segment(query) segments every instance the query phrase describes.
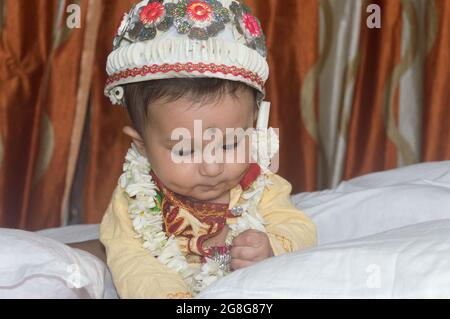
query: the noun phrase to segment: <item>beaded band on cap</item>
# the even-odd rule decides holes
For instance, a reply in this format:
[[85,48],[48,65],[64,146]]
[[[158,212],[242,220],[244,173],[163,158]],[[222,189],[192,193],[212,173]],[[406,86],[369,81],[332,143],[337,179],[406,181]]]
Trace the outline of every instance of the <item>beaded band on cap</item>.
[[252,15],[250,9],[240,2],[228,0],[144,0],[134,6],[123,18],[119,26],[113,45],[113,50],[108,58],[107,69],[108,77],[105,89],[105,95],[109,96],[113,104],[123,104],[123,84],[158,79],[181,77],[213,77],[243,82],[255,88],[265,95],[264,87],[269,72],[266,58],[267,52],[264,35],[258,19]]
[[200,63],[196,64],[192,63],[177,63],[175,64],[169,64],[146,66],[139,68],[128,69],[112,75],[107,80],[106,84],[109,85],[113,83],[130,77],[145,76],[149,74],[166,73],[173,71],[179,73],[183,71],[191,73],[195,72],[204,73],[208,72],[215,73],[221,73],[225,75],[230,74],[234,76],[240,76],[258,84],[260,90],[263,90],[264,82],[259,75],[243,68],[239,68],[235,66],[217,65],[212,63],[210,64]]

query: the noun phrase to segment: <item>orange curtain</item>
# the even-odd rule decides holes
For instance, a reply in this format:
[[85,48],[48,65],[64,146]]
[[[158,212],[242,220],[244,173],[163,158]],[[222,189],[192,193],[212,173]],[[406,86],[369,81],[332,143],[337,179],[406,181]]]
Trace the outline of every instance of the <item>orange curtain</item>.
[[102,18],[103,23],[99,33],[99,40],[96,55],[96,62],[94,67],[91,108],[91,119],[88,158],[84,188],[84,197],[83,220],[87,223],[95,223],[99,222],[110,199],[114,188],[117,184],[117,180],[121,172],[124,157],[131,143],[122,132],[123,125],[130,125],[126,112],[121,106],[112,106],[108,98],[104,96],[104,84],[106,80],[106,74],[105,70],[107,54],[112,48],[112,41],[119,21],[135,1],[123,0],[121,1],[103,1]]
[[450,159],[450,87],[450,1],[442,1],[435,1],[435,9],[438,21],[437,25],[430,20],[429,30],[435,35],[430,39],[429,46],[430,51],[426,59],[424,84],[425,88],[424,111],[424,132],[422,161],[438,161],[442,159]]
[[[15,0],[0,2],[0,150],[0,227],[16,227],[26,229],[37,229],[61,225],[60,213],[64,190],[69,147],[73,129],[77,93],[84,33],[79,30],[67,28],[65,22],[66,14],[65,9],[68,4],[64,1],[50,0],[40,1]],[[72,1],[79,4],[82,9],[81,24],[85,23],[87,1]]]
[[[450,2],[445,0],[420,1],[416,0],[341,1],[321,0],[246,0],[260,19],[267,36],[271,74],[267,89],[272,108],[271,126],[281,128],[280,174],[292,182],[294,192],[311,191],[333,186],[340,180],[371,172],[419,162],[450,159],[449,113],[450,53]],[[59,226],[71,219],[85,224],[100,222],[121,171],[123,159],[130,142],[120,130],[129,123],[124,109],[112,105],[103,94],[106,60],[118,22],[135,0],[0,0],[0,226],[33,230]],[[370,2],[381,7],[382,29],[368,29],[366,7]],[[69,29],[65,22],[69,15],[65,8],[72,3],[81,7],[81,28]],[[415,121],[408,119],[408,93],[411,88],[417,88],[420,98],[414,100]]]
[[398,107],[398,96],[395,96],[393,104],[388,104],[387,95],[392,86],[385,85],[391,80],[393,71],[400,61],[401,54],[402,8],[401,1],[378,1],[383,13],[382,29],[370,29],[365,26],[366,20],[362,20],[360,39],[361,56],[360,65],[357,77],[355,94],[350,122],[348,137],[348,148],[344,173],[344,179],[375,171],[396,167],[396,148],[388,135],[388,124],[391,115],[396,116]]

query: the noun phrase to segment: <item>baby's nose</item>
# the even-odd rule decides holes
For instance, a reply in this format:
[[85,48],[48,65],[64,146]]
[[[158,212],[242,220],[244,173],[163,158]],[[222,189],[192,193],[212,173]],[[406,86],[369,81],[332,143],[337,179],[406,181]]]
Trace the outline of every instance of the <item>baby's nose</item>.
[[202,176],[213,177],[217,176],[223,173],[224,171],[224,163],[215,163],[217,162],[209,163],[208,163],[204,161],[200,164],[200,168],[199,171]]

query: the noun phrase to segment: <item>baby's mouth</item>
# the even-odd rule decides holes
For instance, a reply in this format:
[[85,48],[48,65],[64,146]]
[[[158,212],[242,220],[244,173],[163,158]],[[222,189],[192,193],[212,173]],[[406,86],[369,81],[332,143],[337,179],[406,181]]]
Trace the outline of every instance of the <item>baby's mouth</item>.
[[212,190],[210,191],[218,189],[221,184],[222,183],[217,183],[219,184],[207,184],[201,185],[201,188],[207,190]]
[[201,184],[200,185],[201,187],[210,188],[217,188],[219,186],[224,184],[224,181],[220,181],[216,182],[212,182]]
[[223,194],[223,193],[228,191],[226,182],[220,182],[216,184],[204,184],[199,187],[199,190],[200,192],[209,194],[213,196],[216,196],[218,193]]

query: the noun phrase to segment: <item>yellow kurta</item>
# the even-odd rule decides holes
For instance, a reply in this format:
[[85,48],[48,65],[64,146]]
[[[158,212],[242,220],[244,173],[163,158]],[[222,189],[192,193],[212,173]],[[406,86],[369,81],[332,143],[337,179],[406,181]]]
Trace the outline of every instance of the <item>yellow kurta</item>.
[[[142,247],[142,240],[137,238],[128,212],[128,203],[126,195],[118,185],[113,194],[111,201],[103,218],[100,229],[100,239],[106,249],[108,265],[112,275],[118,294],[122,298],[187,298],[191,297],[187,287],[180,275],[164,265],[149,254],[148,250]],[[275,256],[290,252],[315,246],[317,241],[316,229],[310,218],[296,208],[290,200],[291,185],[277,174],[269,175],[269,179],[273,184],[265,190],[258,208],[260,213],[266,224],[266,231],[269,237]],[[238,201],[243,191],[240,184],[231,190],[229,208],[233,207]]]

